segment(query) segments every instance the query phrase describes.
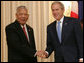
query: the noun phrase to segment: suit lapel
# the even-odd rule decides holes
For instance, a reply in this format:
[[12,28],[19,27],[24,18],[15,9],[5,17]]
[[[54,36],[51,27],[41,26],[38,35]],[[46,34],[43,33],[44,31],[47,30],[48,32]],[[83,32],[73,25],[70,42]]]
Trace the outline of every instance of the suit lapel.
[[58,37],[56,27],[56,23],[58,22],[55,21],[52,28],[53,29],[52,32],[54,33],[54,37],[58,43],[60,43]]
[[29,38],[29,42],[31,42],[31,29],[27,26],[29,25],[26,25]]
[[64,18],[62,28],[62,42],[65,40],[63,39],[67,36],[65,36],[68,30],[67,31],[68,20],[65,16]]

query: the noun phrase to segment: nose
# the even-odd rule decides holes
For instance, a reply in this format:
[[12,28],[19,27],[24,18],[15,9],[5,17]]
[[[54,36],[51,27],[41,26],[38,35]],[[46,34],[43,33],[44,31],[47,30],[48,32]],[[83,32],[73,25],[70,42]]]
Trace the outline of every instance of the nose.
[[22,14],[22,17],[25,17],[25,14]]
[[53,13],[57,13],[56,9],[54,12],[53,10]]

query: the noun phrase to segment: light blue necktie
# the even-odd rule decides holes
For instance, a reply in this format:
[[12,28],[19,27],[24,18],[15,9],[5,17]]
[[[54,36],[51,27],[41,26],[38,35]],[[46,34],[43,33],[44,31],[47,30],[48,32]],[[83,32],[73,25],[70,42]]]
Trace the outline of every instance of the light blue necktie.
[[58,24],[57,27],[57,32],[60,43],[61,43],[61,28],[60,23],[62,22],[58,21],[57,24]]

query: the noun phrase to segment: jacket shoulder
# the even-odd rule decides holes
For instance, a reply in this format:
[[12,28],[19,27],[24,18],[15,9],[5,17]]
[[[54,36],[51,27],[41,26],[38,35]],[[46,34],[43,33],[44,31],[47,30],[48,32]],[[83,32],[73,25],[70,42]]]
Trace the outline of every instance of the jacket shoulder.
[[56,22],[57,21],[54,21],[47,26],[48,27],[49,27],[53,26]]
[[26,24],[28,28],[33,29],[31,26]]
[[66,19],[70,22],[78,22],[80,21],[76,18],[70,17],[66,17],[63,19]]
[[26,24],[28,29],[33,30],[33,28],[29,25]]
[[5,29],[13,28],[11,29],[15,28],[15,22],[12,23],[8,25],[7,25]]

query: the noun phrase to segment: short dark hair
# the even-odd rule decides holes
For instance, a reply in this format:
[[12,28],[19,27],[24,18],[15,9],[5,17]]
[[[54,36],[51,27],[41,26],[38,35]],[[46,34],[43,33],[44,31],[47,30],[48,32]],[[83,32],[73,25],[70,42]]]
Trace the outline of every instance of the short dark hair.
[[26,6],[19,6],[18,8],[17,6],[16,13],[17,13],[19,9],[26,9],[27,10]]
[[63,8],[64,10],[64,6],[63,3],[59,2],[60,1],[56,1],[51,4],[51,9],[52,7],[52,5],[56,4],[60,4],[62,10]]

